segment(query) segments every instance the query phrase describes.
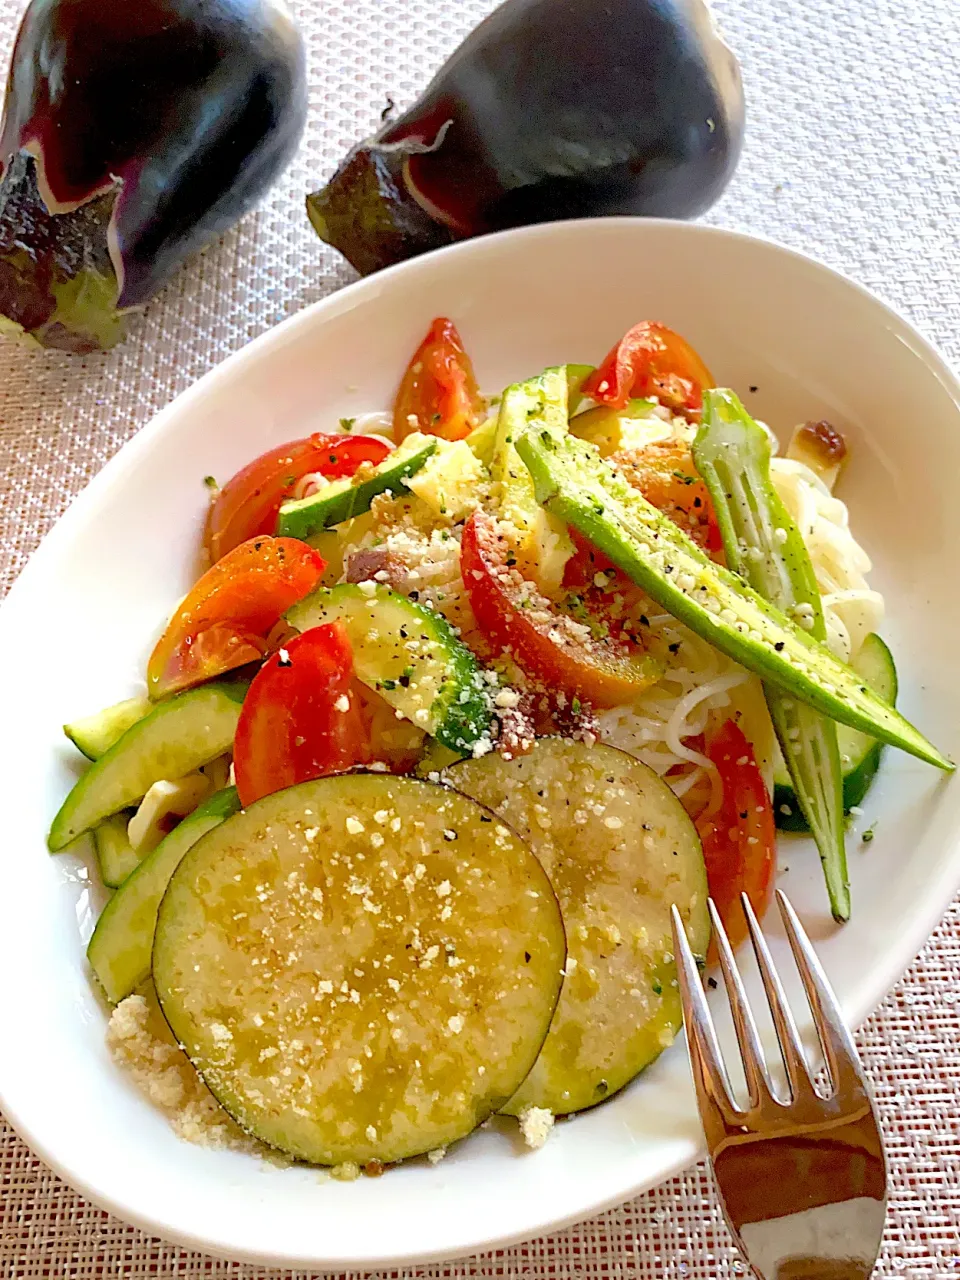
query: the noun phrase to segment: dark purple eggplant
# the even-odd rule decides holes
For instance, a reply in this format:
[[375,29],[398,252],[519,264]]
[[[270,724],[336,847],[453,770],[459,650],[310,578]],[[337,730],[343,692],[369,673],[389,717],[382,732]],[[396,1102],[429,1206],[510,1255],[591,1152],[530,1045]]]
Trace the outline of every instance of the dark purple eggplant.
[[18,31],[7,86],[0,146],[0,331],[28,334],[43,345],[81,353],[111,347],[124,336],[127,312],[142,305],[167,281],[183,260],[230,226],[258,200],[287,164],[303,132],[307,98],[302,38],[285,8],[272,0],[31,0]]
[[717,198],[732,175],[739,156],[744,126],[744,101],[738,61],[716,31],[704,0],[506,0],[455,51],[414,106],[350,152],[325,188],[307,197],[308,214],[317,233],[364,274],[461,238],[530,223],[585,216],[631,214],[685,218],[704,212]]

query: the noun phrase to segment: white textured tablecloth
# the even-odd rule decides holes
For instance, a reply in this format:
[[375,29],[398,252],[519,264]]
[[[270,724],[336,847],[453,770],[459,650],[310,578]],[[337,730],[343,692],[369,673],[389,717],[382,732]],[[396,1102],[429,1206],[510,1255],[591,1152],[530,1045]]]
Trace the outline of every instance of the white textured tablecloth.
[[[960,0],[723,0],[718,19],[743,63],[748,99],[748,140],[736,179],[709,221],[763,234],[816,255],[862,282],[902,311],[960,365]],[[310,45],[311,116],[304,144],[289,172],[260,209],[177,278],[115,353],[83,360],[0,345],[0,585],[8,588],[47,529],[89,479],[135,430],[205,371],[267,328],[350,280],[350,270],[314,238],[303,215],[302,196],[328,174],[350,141],[372,130],[388,95],[405,105],[464,34],[493,7],[491,0],[292,0]],[[891,1161],[892,1200],[880,1274],[922,1280],[960,1275],[960,907],[957,902],[905,979],[858,1036],[865,1063],[879,1099]],[[628,1205],[548,1238],[455,1265],[418,1269],[405,1276],[545,1280],[709,1280],[744,1274],[723,1227],[706,1167],[699,1167]],[[269,1273],[192,1254],[146,1237],[83,1201],[42,1165],[0,1120],[0,1279],[92,1280],[96,1277],[266,1277]],[[17,0],[0,0],[0,50],[4,64],[22,7]],[[70,1064],[47,1064],[52,1087],[68,1087]]]

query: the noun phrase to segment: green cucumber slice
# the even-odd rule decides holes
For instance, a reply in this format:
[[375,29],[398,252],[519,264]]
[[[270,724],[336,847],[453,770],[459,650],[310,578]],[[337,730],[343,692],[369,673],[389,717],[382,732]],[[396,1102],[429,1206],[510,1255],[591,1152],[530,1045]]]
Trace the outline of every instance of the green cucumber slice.
[[279,510],[277,534],[306,540],[320,531],[368,511],[375,496],[388,491],[397,492],[405,491],[404,479],[418,470],[437,449],[437,439],[414,433],[406,438],[400,446],[362,479],[353,478],[334,481],[318,493],[306,498],[285,502]]
[[715,564],[671,521],[648,502],[588,445],[570,436],[559,440],[548,431],[528,430],[516,446],[534,478],[538,500],[576,528],[664,608],[729,657],[833,719],[874,736],[950,773],[957,767],[900,714],[872,692],[852,670],[802,628],[751,589],[737,575]]
[[[846,813],[861,804],[879,768],[883,747],[877,740],[846,726],[838,726],[838,741],[843,777],[843,806]],[[895,704],[898,691],[898,679],[893,657],[888,647],[878,635],[870,633],[850,665],[876,693],[891,705]],[[787,831],[808,832],[809,828],[802,813],[784,763],[779,758],[774,770],[774,811],[777,827]]]
[[488,688],[476,658],[456,636],[443,616],[382,585],[344,584],[316,591],[293,607],[286,616],[288,622],[302,632],[316,626],[339,620],[346,626],[351,643],[357,677],[403,715],[450,749],[468,753],[489,731],[492,711]]
[[93,836],[101,879],[105,886],[115,889],[119,888],[140,863],[140,859],[131,846],[127,833],[129,818],[127,814],[121,813],[111,816],[93,830]]
[[689,817],[668,786],[641,762],[610,746],[547,738],[538,740],[532,752],[509,761],[496,754],[459,763],[445,773],[451,785],[490,807],[529,844],[545,869],[560,903],[568,944],[568,960],[560,999],[537,1063],[503,1111],[516,1116],[529,1107],[544,1108],[565,1115],[595,1105],[616,1093],[670,1045],[683,1022],[673,952],[670,906],[678,905],[694,950],[705,956],[710,935],[706,876],[700,840]]
[[[822,643],[827,637],[819,587],[805,542],[770,480],[770,435],[748,415],[733,391],[715,388],[704,393],[703,422],[693,446],[693,459],[711,494],[729,567],[743,577],[753,589],[785,613],[795,615],[801,605],[808,611],[810,635]],[[766,682],[763,691],[797,801],[817,844],[833,917],[840,924],[850,919],[851,907],[843,815],[843,784],[837,726],[833,720]]]
[[51,853],[62,850],[81,833],[96,826],[112,814],[138,803],[156,781],[179,778],[230,750],[247,685],[237,683],[217,683],[184,692],[155,706],[154,710],[130,728],[75,784],[55,817],[47,841]]
[[446,787],[391,775],[354,773],[318,779],[266,797],[207,834],[181,861],[161,902],[153,952],[153,977],[164,1016],[208,1087],[242,1128],[295,1158],[318,1164],[392,1162],[423,1153],[462,1138],[511,1097],[534,1063],[547,1032],[558,995],[566,949],[559,907],[544,871],[527,845],[483,807]]
[[63,726],[64,733],[88,759],[95,760],[105,753],[126,731],[146,715],[154,704],[145,696],[122,701],[91,716],[79,719]]
[[108,999],[114,1005],[133,992],[149,974],[158,908],[171,877],[185,854],[204,835],[240,809],[236,788],[228,787],[212,796],[185,819],[138,864],[104,908],[87,948],[88,959]]

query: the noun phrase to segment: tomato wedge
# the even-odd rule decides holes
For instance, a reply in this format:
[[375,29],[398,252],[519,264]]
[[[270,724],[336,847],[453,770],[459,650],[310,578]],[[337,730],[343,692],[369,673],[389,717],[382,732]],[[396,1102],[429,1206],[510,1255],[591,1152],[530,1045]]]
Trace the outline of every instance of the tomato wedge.
[[203,574],[172,617],[149,659],[147,674],[148,694],[153,700],[175,693],[262,657],[267,650],[266,637],[286,610],[309,593],[317,585],[326,563],[316,550],[295,539],[261,536],[248,541],[233,549]]
[[696,824],[702,841],[710,895],[714,899],[732,946],[738,947],[749,935],[740,899],[741,892],[746,892],[757,915],[762,916],[770,900],[774,879],[776,852],[775,822],[769,797],[751,745],[734,720],[728,720],[707,744],[706,753],[717,769],[724,792],[719,810],[702,816]]
[[638,490],[644,498],[666,515],[713,558],[723,562],[722,540],[712,500],[706,485],[695,468],[690,447],[682,441],[669,440],[650,443],[642,448],[621,451],[611,456],[610,460],[632,487]]
[[244,806],[286,787],[343,770],[370,760],[369,734],[356,683],[351,645],[342,621],[313,628],[291,639],[286,646],[268,658],[252,682],[242,708],[234,742],[234,767],[239,798]]
[[712,375],[697,353],[682,337],[659,322],[643,321],[630,329],[583,385],[583,394],[599,402],[617,408],[625,408],[631,398],[657,397],[661,403],[679,412],[698,411],[702,406],[702,391],[715,385]]
[[204,541],[212,564],[242,543],[258,535],[275,533],[278,510],[295,484],[306,475],[318,473],[329,479],[351,477],[363,463],[378,465],[391,450],[387,442],[374,437],[314,433],[309,438],[293,441],[266,452],[238,472],[216,495],[211,504],[206,523]]
[[575,548],[574,555],[569,558],[565,565],[562,587],[577,591],[585,591],[594,587],[598,574],[616,571],[611,561],[594,547],[579,531],[570,527],[569,533]]
[[394,437],[398,443],[415,431],[453,441],[464,438],[482,419],[484,404],[479,392],[472,365],[455,325],[447,318],[434,319],[426,336],[414,355],[401,382],[394,408]]
[[498,531],[494,518],[475,510],[465,525],[461,545],[461,574],[480,629],[500,652],[510,652],[523,671],[545,687],[602,708],[630,703],[659,678],[663,668],[651,657],[610,641],[604,644],[593,638],[587,629],[560,612],[507,562],[508,542]]

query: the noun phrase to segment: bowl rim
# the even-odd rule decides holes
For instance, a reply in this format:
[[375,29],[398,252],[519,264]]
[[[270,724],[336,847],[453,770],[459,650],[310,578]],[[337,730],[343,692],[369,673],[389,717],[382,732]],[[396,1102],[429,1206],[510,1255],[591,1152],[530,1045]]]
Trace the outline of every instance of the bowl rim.
[[[563,220],[516,228],[461,241],[355,280],[299,310],[220,361],[172,399],[139,430],[95,474],[43,537],[0,605],[0,620],[21,595],[23,581],[56,556],[81,522],[94,512],[103,492],[141,466],[141,459],[172,418],[185,414],[212,389],[238,376],[247,367],[267,360],[294,332],[337,317],[360,303],[376,305],[376,295],[384,283],[418,271],[426,263],[448,262],[460,257],[495,255],[503,242],[521,240],[532,244],[558,236],[579,237],[618,232],[643,235],[646,229],[669,229],[673,234],[760,247],[776,256],[787,256],[825,282],[844,285],[887,319],[943,386],[960,412],[960,380],[940,351],[900,311],[836,267],[766,236],[699,223],[660,218],[620,216]],[[677,1175],[707,1155],[704,1141],[696,1142],[663,1167],[653,1180],[644,1179],[623,1191],[599,1197],[558,1218],[543,1210],[525,1228],[500,1235],[475,1227],[469,1240],[451,1252],[447,1249],[355,1254],[311,1259],[282,1249],[229,1249],[110,1197],[90,1182],[81,1170],[61,1161],[49,1143],[34,1137],[13,1099],[7,1099],[0,1074],[0,1110],[15,1132],[52,1171],[91,1203],[150,1234],[187,1249],[258,1266],[307,1267],[330,1272],[344,1269],[398,1267],[452,1260],[507,1247],[545,1233],[555,1232],[615,1207]],[[848,1011],[850,1025],[857,1027],[877,1008],[915,959],[947,909],[960,883],[960,858],[956,847],[941,872],[936,893],[929,892],[897,949],[882,967],[872,994]]]

